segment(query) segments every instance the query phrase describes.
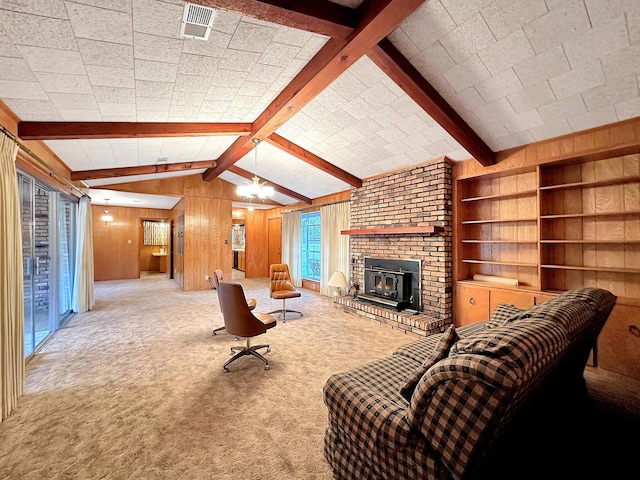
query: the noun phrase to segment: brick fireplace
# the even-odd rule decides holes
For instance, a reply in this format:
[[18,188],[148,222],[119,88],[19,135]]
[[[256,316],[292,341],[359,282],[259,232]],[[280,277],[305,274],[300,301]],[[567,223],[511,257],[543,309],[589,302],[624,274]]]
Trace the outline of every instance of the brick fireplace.
[[351,273],[352,283],[358,283],[363,291],[366,277],[365,260],[369,258],[416,261],[420,264],[418,300],[412,304],[420,312],[416,315],[400,312],[393,307],[378,305],[374,302],[343,297],[338,300],[338,307],[365,316],[418,335],[426,335],[440,331],[453,320],[452,237],[452,166],[446,158],[440,158],[433,161],[365,180],[361,188],[353,189],[351,195],[351,233],[350,240],[352,263]]

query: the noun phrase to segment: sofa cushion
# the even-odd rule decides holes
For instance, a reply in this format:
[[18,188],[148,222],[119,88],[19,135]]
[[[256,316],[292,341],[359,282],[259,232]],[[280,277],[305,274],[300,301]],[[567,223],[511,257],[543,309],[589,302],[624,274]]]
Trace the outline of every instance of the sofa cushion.
[[412,428],[418,428],[441,458],[454,478],[460,478],[470,462],[489,447],[498,429],[509,417],[517,405],[530,395],[530,391],[548,372],[553,371],[555,362],[561,357],[568,344],[567,333],[562,326],[552,321],[533,319],[524,319],[482,331],[460,340],[452,347],[448,357],[435,364],[422,378],[414,391],[407,418]]
[[499,327],[518,317],[521,314],[527,310],[518,308],[513,305],[504,303],[500,303],[496,308],[492,314],[487,326],[487,328],[494,328]]
[[451,354],[480,354],[503,359],[520,367],[532,367],[544,357],[557,355],[559,351],[565,349],[568,343],[567,331],[560,325],[551,320],[537,319],[530,319],[526,318],[519,321],[511,321],[500,327],[488,329],[473,336],[460,340],[452,349]]
[[419,368],[415,370],[413,374],[409,377],[400,390],[400,394],[408,401],[410,401],[414,390],[419,381],[426,372],[429,369],[436,363],[448,355],[451,348],[459,338],[453,325],[451,325],[442,335],[429,356],[424,361]]
[[455,480],[461,478],[474,455],[476,446],[482,449],[486,444],[486,432],[490,432],[500,413],[508,403],[520,375],[519,369],[503,359],[478,354],[468,355],[450,355],[431,368],[420,380],[413,394],[407,414],[407,420],[412,430],[421,432]]
[[[393,353],[395,355],[402,355],[419,362],[424,362],[434,350],[443,333],[435,333],[422,339],[411,342],[396,349]],[[459,338],[464,338],[483,330],[487,327],[488,322],[477,322],[456,328],[456,332]]]

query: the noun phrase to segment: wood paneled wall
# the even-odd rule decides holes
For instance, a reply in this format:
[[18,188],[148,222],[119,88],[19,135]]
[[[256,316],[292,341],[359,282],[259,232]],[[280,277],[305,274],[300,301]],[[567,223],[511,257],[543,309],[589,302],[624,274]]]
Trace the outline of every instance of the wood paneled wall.
[[518,169],[564,160],[597,160],[622,156],[636,153],[640,153],[640,117],[613,124],[534,143],[497,153],[497,164],[485,167],[474,159],[454,163],[454,179],[459,179],[494,173],[512,171]]
[[103,187],[120,191],[181,196],[182,200],[173,209],[172,218],[175,222],[180,212],[184,212],[185,221],[184,254],[182,259],[175,257],[174,261],[183,261],[182,285],[185,291],[210,289],[209,282],[205,279],[205,275],[212,275],[215,269],[222,268],[225,278],[231,278],[233,259],[231,240],[232,202],[235,192],[235,186],[220,179],[209,182],[203,182],[200,174],[111,185]]
[[100,205],[92,205],[92,213],[94,248],[94,275],[96,281],[106,280],[139,278],[141,268],[140,263],[140,251],[143,243],[140,233],[141,218],[152,219],[166,219],[171,217],[171,212],[167,210],[155,209],[145,209],[122,207],[108,207],[113,217],[113,221],[108,223],[103,222],[100,218],[104,212],[105,207]]
[[268,276],[269,267],[268,260],[268,242],[267,219],[267,213],[271,210],[254,210],[252,213],[247,211],[246,220],[246,224],[245,266],[245,277],[249,278],[254,277],[263,277]]
[[230,279],[233,259],[231,245],[232,201],[212,198],[185,197],[185,232],[184,265],[184,291],[210,289],[209,281],[205,280],[205,275],[212,275],[215,269],[221,268],[225,277]]

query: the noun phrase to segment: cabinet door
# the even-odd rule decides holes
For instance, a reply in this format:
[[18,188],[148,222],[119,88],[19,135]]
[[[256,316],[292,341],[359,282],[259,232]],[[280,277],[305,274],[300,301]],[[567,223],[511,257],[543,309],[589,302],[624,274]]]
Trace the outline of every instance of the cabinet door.
[[640,380],[640,307],[616,304],[598,339],[598,345],[597,366],[604,369],[608,370]]
[[555,295],[541,294],[535,294],[535,299],[534,297],[535,305],[538,305],[544,302],[553,298],[555,298]]
[[530,293],[513,291],[514,290],[508,290],[492,289],[489,294],[490,298],[490,314],[492,314],[496,307],[501,303],[509,304],[522,309],[531,309],[534,305],[534,295]]
[[481,287],[475,287],[464,285],[457,285],[455,299],[455,320],[456,326],[461,326],[480,321],[488,321],[489,317],[489,289]]

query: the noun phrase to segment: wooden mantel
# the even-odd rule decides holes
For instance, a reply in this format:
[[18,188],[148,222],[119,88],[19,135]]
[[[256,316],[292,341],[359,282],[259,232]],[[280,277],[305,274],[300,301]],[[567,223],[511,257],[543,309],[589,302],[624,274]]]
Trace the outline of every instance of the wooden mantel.
[[440,233],[444,231],[444,227],[440,226],[425,226],[421,227],[409,227],[387,228],[372,228],[368,229],[346,230],[341,231],[341,235],[352,235],[350,236],[358,235],[362,236],[369,235],[369,236],[376,235],[405,235],[410,234],[427,235]]

